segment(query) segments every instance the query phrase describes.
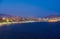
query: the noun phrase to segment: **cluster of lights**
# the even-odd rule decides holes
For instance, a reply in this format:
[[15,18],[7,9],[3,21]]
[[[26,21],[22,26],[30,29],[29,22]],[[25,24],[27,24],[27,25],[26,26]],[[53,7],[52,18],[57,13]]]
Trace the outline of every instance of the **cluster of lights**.
[[[37,21],[36,20],[36,19],[30,18],[32,19],[27,19],[30,21],[25,20],[22,22],[23,21],[19,21],[19,22],[15,20],[15,22],[11,20],[14,20],[12,19],[11,19],[3,17],[2,20],[5,20],[5,22],[0,23],[0,26],[4,24],[9,24],[16,23],[20,23],[31,22],[35,22],[39,21],[37,22],[55,22],[60,21],[60,18],[38,18],[37,17]],[[16,19],[15,17],[14,19]],[[18,20],[19,20],[19,19],[18,18]],[[13,22],[10,22],[11,21]]]

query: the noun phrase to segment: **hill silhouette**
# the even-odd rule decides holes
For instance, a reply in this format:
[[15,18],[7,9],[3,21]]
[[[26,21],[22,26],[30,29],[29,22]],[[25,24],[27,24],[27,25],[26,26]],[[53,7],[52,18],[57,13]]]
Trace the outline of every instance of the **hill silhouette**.
[[60,17],[60,15],[48,15],[50,16],[46,16],[45,18],[49,18]]
[[0,14],[0,17],[13,17],[11,15],[5,14]]

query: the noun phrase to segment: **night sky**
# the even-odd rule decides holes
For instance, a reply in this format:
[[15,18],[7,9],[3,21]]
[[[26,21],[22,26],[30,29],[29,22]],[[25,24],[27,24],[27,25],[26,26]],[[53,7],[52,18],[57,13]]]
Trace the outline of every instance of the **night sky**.
[[51,15],[60,14],[60,0],[0,0],[0,13],[9,14],[13,15],[22,16],[28,17],[29,16],[42,17],[49,15]]

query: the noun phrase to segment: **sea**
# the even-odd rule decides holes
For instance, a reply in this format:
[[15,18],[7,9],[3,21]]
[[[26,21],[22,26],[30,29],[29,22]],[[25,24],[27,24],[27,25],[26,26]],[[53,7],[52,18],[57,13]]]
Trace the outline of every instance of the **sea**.
[[15,24],[5,25],[1,27],[0,28],[0,39],[60,39],[60,22],[34,22],[32,23],[21,23]]

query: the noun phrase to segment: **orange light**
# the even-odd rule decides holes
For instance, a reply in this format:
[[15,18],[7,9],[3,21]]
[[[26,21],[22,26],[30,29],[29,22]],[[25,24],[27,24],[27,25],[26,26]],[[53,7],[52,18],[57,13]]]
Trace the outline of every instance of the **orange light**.
[[3,24],[0,24],[1,27]]
[[57,22],[57,20],[48,20],[48,22]]

